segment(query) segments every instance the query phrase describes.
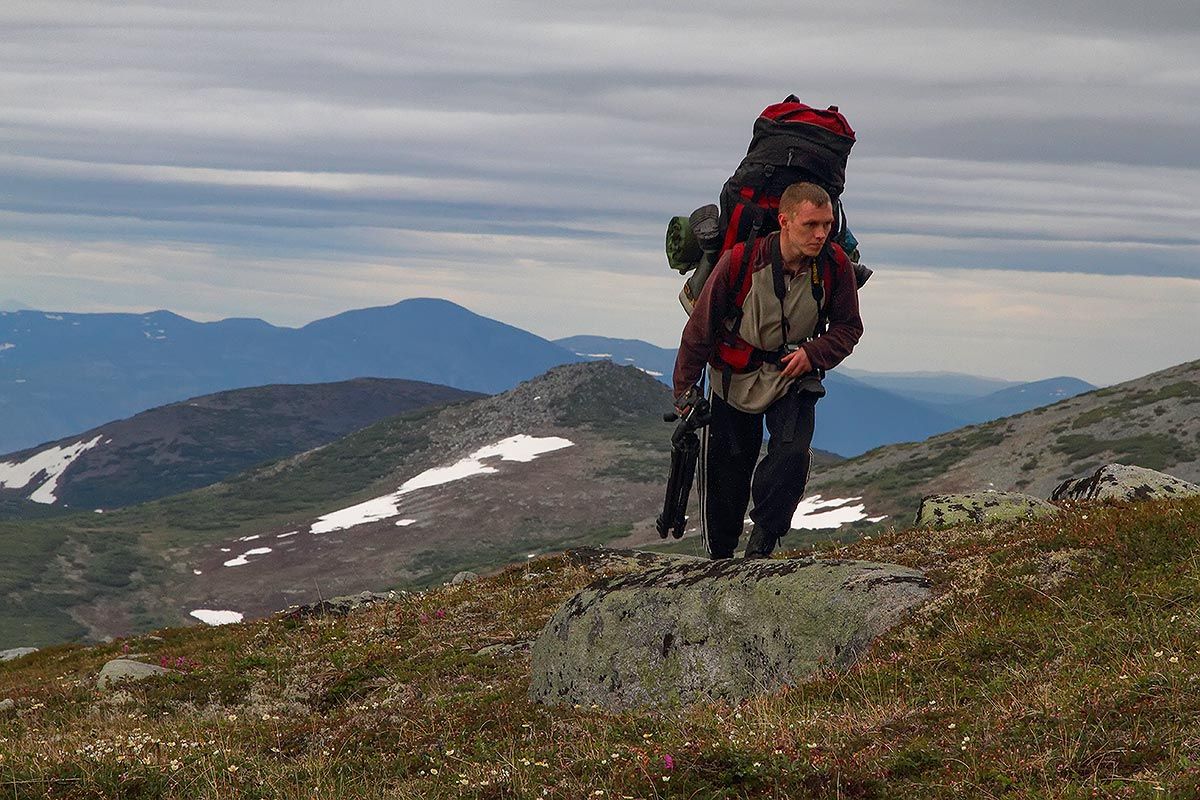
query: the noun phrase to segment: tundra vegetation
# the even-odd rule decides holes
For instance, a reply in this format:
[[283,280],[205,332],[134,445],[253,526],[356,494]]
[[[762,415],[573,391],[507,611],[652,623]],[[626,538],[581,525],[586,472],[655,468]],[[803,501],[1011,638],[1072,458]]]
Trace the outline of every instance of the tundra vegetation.
[[[472,583],[417,592],[343,616],[283,617],[215,628],[176,628],[98,646],[64,645],[0,664],[0,698],[15,701],[0,713],[0,796],[15,798],[165,798],[850,797],[1191,797],[1200,792],[1196,721],[1200,716],[1200,498],[1116,506],[1076,506],[1053,518],[987,527],[892,530],[845,545],[826,543],[817,553],[904,564],[924,570],[934,582],[936,596],[906,624],[884,637],[856,666],[736,705],[710,704],[609,714],[590,707],[549,709],[528,701],[528,645],[558,605],[597,575],[560,556],[541,557]],[[94,680],[104,662],[125,655],[168,667],[174,672],[101,693]]]

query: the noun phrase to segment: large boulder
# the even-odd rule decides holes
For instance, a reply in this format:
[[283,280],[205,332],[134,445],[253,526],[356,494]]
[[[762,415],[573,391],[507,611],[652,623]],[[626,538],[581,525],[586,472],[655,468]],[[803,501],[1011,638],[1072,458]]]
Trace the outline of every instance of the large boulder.
[[923,499],[915,517],[915,525],[940,527],[967,524],[986,524],[1035,518],[1052,515],[1059,512],[1058,508],[1042,499],[1025,494],[1004,492],[983,491],[971,493],[929,495]]
[[1106,500],[1127,501],[1178,498],[1200,495],[1200,486],[1151,469],[1114,463],[1103,466],[1087,477],[1065,481],[1052,492],[1051,499],[1081,501]]
[[0,651],[0,662],[12,660],[23,656],[37,652],[38,648],[28,647],[19,647]]
[[636,572],[604,578],[583,589],[560,608],[541,633],[532,651],[531,699],[548,704],[594,704],[613,709],[666,704],[683,704],[709,699],[736,700],[805,680],[823,667],[844,668],[853,662],[877,637],[930,595],[929,583],[919,572],[902,566],[848,560],[770,559],[766,560],[679,561]]

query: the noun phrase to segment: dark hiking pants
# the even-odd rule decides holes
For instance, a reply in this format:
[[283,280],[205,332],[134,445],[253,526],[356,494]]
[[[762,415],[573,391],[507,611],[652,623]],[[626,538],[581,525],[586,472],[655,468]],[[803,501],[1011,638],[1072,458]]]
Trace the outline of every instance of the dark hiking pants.
[[[712,420],[702,436],[699,481],[701,532],[709,557],[714,558],[732,558],[742,532],[748,503],[752,496],[755,503],[750,517],[754,524],[775,540],[786,534],[804,491],[810,466],[810,447],[814,429],[816,394],[794,387],[763,413],[751,414],[735,409],[714,393],[711,398]],[[766,456],[757,464],[762,442],[764,416],[769,434]]]

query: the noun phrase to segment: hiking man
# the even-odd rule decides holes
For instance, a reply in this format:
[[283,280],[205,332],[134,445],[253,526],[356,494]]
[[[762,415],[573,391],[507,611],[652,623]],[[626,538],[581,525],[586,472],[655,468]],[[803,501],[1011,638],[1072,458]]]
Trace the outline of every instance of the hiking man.
[[[684,329],[673,375],[676,409],[684,413],[697,399],[697,386],[707,362],[712,393],[712,421],[703,434],[699,464],[700,528],[707,552],[712,559],[732,558],[742,532],[747,504],[753,495],[752,528],[744,557],[767,558],[788,529],[807,482],[816,401],[825,394],[820,377],[850,354],[863,331],[852,264],[838,245],[828,240],[835,219],[829,194],[813,182],[790,185],[781,195],[778,214],[780,231],[758,239],[748,253],[741,244],[722,255],[702,291]],[[764,417],[770,437],[765,458],[757,465]]]

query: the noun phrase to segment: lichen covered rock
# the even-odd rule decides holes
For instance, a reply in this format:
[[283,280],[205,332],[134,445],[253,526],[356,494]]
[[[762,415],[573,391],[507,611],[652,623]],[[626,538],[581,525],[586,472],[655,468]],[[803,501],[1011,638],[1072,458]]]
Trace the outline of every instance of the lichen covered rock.
[[923,499],[916,515],[915,525],[939,527],[966,524],[986,524],[1042,517],[1058,513],[1059,509],[1046,501],[1033,496],[1019,493],[986,491],[973,493],[929,495]]
[[738,700],[806,679],[823,667],[845,668],[879,636],[930,594],[929,582],[917,571],[903,566],[844,560],[777,559],[773,560],[683,561],[599,580],[577,593],[552,618],[533,647],[530,698],[548,704],[594,704],[613,709],[643,706],[684,704],[709,699]]
[[1106,500],[1125,501],[1180,498],[1200,495],[1200,486],[1151,469],[1114,463],[1103,466],[1090,476],[1083,478],[1068,480],[1059,485],[1050,496],[1052,500],[1066,500],[1083,501]]

